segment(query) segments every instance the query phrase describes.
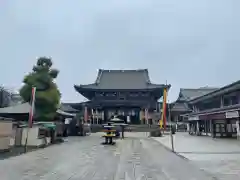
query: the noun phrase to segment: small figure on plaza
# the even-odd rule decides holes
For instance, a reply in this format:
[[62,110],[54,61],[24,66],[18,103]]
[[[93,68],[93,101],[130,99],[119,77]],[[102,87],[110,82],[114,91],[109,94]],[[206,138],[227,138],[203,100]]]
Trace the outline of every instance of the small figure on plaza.
[[105,138],[105,142],[101,143],[107,145],[114,145],[115,143],[113,140],[113,139],[116,135],[115,136],[116,130],[112,129],[115,127],[110,124],[112,123],[108,123],[105,127],[104,125],[104,129],[105,135],[102,136]]

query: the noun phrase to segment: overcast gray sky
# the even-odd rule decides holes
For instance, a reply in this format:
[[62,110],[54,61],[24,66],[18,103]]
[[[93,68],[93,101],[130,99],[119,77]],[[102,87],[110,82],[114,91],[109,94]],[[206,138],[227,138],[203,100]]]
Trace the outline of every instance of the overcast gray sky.
[[148,68],[152,82],[157,83],[163,83],[167,80],[172,86],[169,95],[171,101],[175,100],[179,92],[179,88],[193,88],[205,86],[220,86],[230,83],[239,79],[240,55],[240,0],[234,0],[43,0],[39,1],[33,0],[1,0],[0,5],[0,51],[1,59],[0,84],[19,89],[24,75],[30,71],[38,56],[49,56],[53,58],[54,66],[61,71],[56,81],[63,95],[62,100],[66,102],[77,102],[84,99],[73,88],[73,84],[84,84],[91,83],[96,79],[97,68],[112,69],[129,69]]

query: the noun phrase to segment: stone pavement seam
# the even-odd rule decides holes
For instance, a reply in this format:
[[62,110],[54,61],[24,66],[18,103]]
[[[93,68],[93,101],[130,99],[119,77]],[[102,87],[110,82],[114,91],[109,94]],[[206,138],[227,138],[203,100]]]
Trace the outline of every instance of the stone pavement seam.
[[[151,137],[152,141],[152,146],[155,144],[155,148],[151,149],[150,154],[155,153],[151,151],[153,150],[157,150],[159,155],[158,156],[162,158],[162,163],[161,165],[166,172],[163,171],[163,173],[167,173],[167,177],[168,175],[172,175],[171,173],[172,171],[178,174],[177,178],[175,173],[175,178],[174,176],[167,179],[174,179],[172,178],[179,179],[186,179],[190,178],[185,175],[189,173],[191,176],[191,180],[194,179],[199,179],[204,180],[208,179],[215,180],[219,180],[214,175],[205,171],[201,169],[190,161],[186,161],[186,160],[180,157],[171,151],[172,150],[167,149],[163,146],[157,141],[157,143],[154,138],[153,140]],[[159,152],[159,151],[161,148],[167,151],[164,155]],[[149,145],[147,144],[151,144],[151,141],[147,142],[146,140],[145,145],[145,146],[147,149]],[[172,158],[170,159],[166,158],[167,154],[172,154]],[[180,173],[179,175],[179,172],[182,172],[182,169],[184,173],[182,174]],[[187,168],[183,166],[187,165]],[[172,164],[170,163],[175,162]],[[158,146],[159,148],[156,147]]]
[[150,138],[157,142],[164,148],[169,151],[175,154],[181,158],[187,161],[191,161],[190,160],[179,153],[175,151],[172,151],[172,149],[166,146],[160,142],[153,138]]
[[[153,140],[159,143],[160,147],[161,146],[168,151],[176,155],[186,161],[190,162],[192,161],[179,153],[175,151],[171,151],[173,150],[167,146],[166,146],[160,142],[153,138],[150,138]],[[214,174],[208,172],[203,169],[199,168],[200,170],[201,171],[207,174],[213,178],[213,180],[219,180],[219,177],[218,179],[215,175],[214,177]]]

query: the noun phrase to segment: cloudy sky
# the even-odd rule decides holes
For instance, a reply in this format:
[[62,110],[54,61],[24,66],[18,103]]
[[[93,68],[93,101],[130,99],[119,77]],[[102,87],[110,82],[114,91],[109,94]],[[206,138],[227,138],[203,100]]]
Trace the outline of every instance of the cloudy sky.
[[222,86],[239,79],[240,55],[240,0],[234,0],[37,0],[1,0],[0,5],[0,51],[1,59],[0,84],[17,89],[20,87],[24,75],[31,70],[33,65],[36,61],[36,57],[43,56],[49,56],[53,58],[54,66],[60,70],[57,82],[63,96],[62,100],[66,102],[77,102],[84,99],[73,88],[73,84],[85,84],[93,82],[96,77],[97,69],[101,68],[108,69],[129,69],[148,68],[152,82],[157,83],[163,83],[167,80],[172,86],[169,96],[171,101],[175,100],[180,88],[195,88],[205,86]]

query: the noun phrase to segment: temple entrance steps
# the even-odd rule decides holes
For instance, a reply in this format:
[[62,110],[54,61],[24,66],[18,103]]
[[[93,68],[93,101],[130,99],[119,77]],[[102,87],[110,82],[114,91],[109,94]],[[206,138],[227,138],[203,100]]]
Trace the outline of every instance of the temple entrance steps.
[[[125,128],[125,132],[149,132],[154,131],[159,129],[159,125],[151,125],[143,124],[135,125],[131,124],[129,125]],[[91,132],[101,132],[102,130],[102,125],[92,124],[91,127]]]
[[150,125],[144,124],[140,124],[138,125],[130,125],[126,127],[125,131],[128,132],[149,132],[154,131],[160,128],[159,127],[158,125]]

